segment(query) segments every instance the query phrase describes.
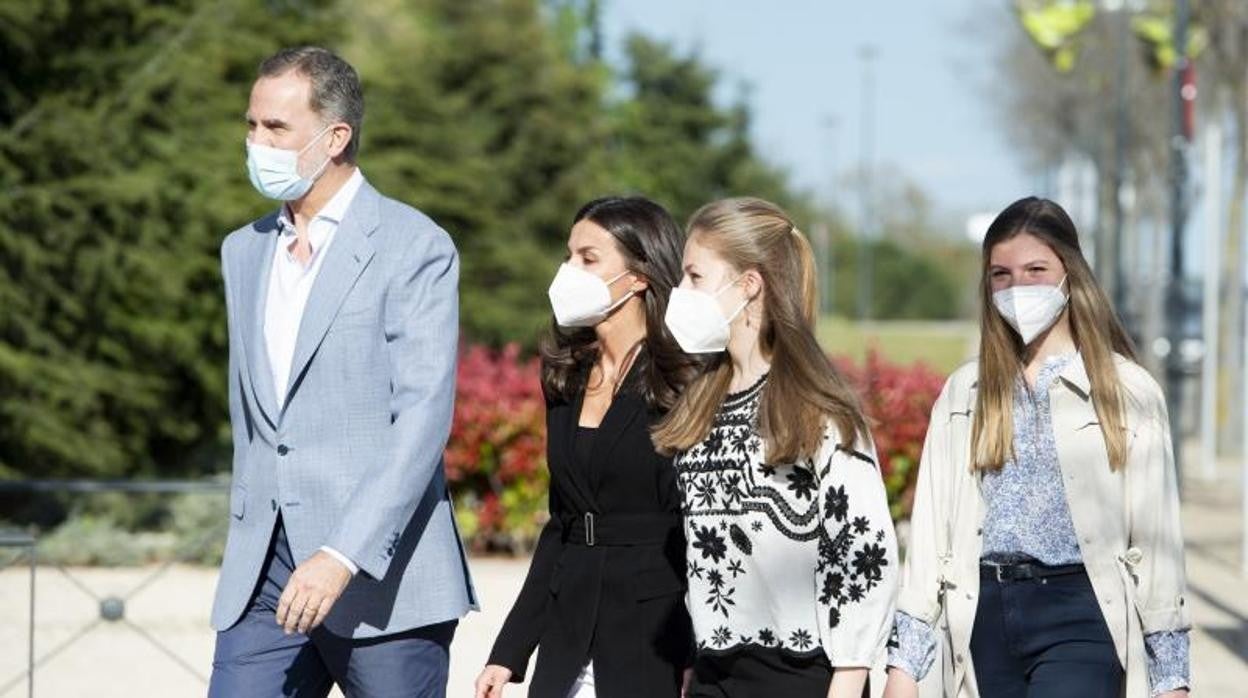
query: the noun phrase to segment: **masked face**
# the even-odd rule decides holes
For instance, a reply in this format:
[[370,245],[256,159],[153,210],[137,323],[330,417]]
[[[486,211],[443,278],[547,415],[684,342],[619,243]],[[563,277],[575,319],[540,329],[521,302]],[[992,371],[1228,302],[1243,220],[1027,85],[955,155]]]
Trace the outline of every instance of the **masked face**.
[[993,302],[998,311],[1006,321],[1019,335],[1025,345],[1029,344],[1054,324],[1066,306],[1068,298],[1061,288],[1065,283],[1065,277],[1058,286],[1040,285],[1012,286],[993,293]]
[[579,267],[563,263],[547,291],[558,325],[566,327],[592,327],[599,323],[635,294],[630,290],[617,299],[612,300],[610,286],[627,275],[627,270],[605,281],[596,275]]
[[685,353],[716,353],[726,350],[731,334],[731,323],[748,303],[748,299],[741,300],[730,313],[726,313],[719,299],[728,291],[737,287],[738,277],[713,293],[695,289],[678,287],[673,290],[668,302],[665,324]]
[[334,154],[333,130],[338,124],[326,125],[322,116],[313,111],[310,105],[311,84],[308,78],[291,71],[281,75],[264,77],[257,80],[252,89],[247,114],[249,129],[246,143],[248,175],[253,185],[264,196],[283,201],[295,200],[305,196],[328,167]]
[[673,290],[668,302],[665,324],[685,353],[715,353],[725,351],[730,340],[732,323],[750,302],[740,284],[743,275],[710,249],[691,239],[686,245],[684,260],[685,275],[679,287]]
[[568,261],[561,265],[548,290],[548,294],[557,324],[566,327],[592,327],[603,321],[639,292],[634,288],[628,288],[614,297],[613,290],[621,280],[630,279],[636,284],[638,277],[626,268],[627,260],[619,250],[614,238],[608,231],[592,221],[582,220],[574,225],[569,238]]
[[247,141],[247,167],[251,183],[259,193],[269,198],[281,201],[289,201],[299,199],[307,193],[329,164],[331,158],[326,154],[319,165],[307,177],[299,173],[299,159],[329,132],[331,126],[326,126],[306,145],[297,151],[266,146]]
[[989,270],[993,304],[1004,320],[1018,333],[1024,344],[1029,344],[1055,324],[1068,303],[1068,295],[1063,289],[1066,284],[1065,268],[1055,251],[1040,239],[1030,234],[1022,233],[996,245],[991,249]]

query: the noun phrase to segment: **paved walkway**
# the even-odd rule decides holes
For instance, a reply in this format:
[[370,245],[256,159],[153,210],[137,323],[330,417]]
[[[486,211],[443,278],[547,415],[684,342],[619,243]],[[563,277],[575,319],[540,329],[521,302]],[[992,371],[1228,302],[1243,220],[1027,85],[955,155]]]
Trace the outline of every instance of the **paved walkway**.
[[[69,569],[69,576],[54,568],[38,569],[36,650],[39,657],[64,646],[37,669],[35,695],[44,698],[113,698],[203,696],[202,677],[210,671],[213,637],[206,624],[216,571],[204,568],[180,566],[130,596],[122,622],[97,622],[99,603],[93,596],[129,595],[154,569]],[[1192,614],[1197,627],[1193,640],[1194,695],[1215,698],[1248,695],[1248,577],[1241,576],[1239,555],[1240,517],[1237,465],[1227,461],[1211,483],[1192,476],[1186,484],[1184,517]],[[470,696],[472,681],[487,655],[492,640],[520,586],[527,568],[527,560],[478,558],[472,564],[484,610],[463,620],[453,647],[449,696]],[[28,581],[25,570],[11,567],[0,572],[0,681],[0,698],[18,698],[26,695],[26,684],[20,680],[25,663]],[[506,694],[514,698],[526,695],[523,687],[513,687]],[[75,636],[90,623],[98,623],[75,641]],[[159,650],[148,638],[165,647]]]

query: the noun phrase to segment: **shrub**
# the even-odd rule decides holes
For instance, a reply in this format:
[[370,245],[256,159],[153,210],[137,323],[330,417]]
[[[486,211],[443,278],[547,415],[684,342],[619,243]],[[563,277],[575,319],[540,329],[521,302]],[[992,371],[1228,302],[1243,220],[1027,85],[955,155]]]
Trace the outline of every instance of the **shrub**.
[[512,344],[497,352],[477,345],[461,353],[458,368],[456,401],[452,429],[445,455],[446,474],[456,503],[456,514],[461,534],[473,549],[521,551],[531,546],[547,516],[546,497],[549,478],[546,466],[545,408],[540,385],[540,367],[537,358],[521,359],[519,346]]
[[895,520],[908,518],[912,507],[919,461],[932,407],[943,385],[944,378],[921,361],[905,366],[888,362],[876,348],[868,351],[864,365],[860,367],[843,358],[834,359],[835,365],[842,370],[861,398],[864,411],[868,416],[889,499],[891,513]]
[[[521,359],[519,347],[511,345],[498,352],[474,345],[463,352],[460,358],[454,419],[445,459],[447,477],[454,495],[461,533],[472,549],[520,552],[531,546],[545,519],[549,478],[545,458],[544,402],[540,390],[540,367],[536,358]],[[909,517],[919,458],[931,408],[943,384],[942,376],[922,363],[905,366],[891,363],[873,348],[861,367],[842,357],[834,360],[860,395],[872,429],[893,516],[897,519]]]
[[111,518],[87,514],[79,514],[70,518],[48,535],[39,539],[38,554],[41,562],[65,565],[132,566],[172,556],[175,546],[173,534],[147,531],[129,531],[115,523]]
[[[462,351],[458,365],[456,402],[451,432],[445,454],[445,472],[455,502],[457,523],[468,546],[475,551],[523,552],[531,547],[547,517],[548,471],[546,461],[545,408],[540,386],[540,367],[537,358],[523,358],[517,345],[510,345],[498,351],[475,345]],[[121,497],[106,498],[80,510],[39,543],[41,559],[66,564],[137,564],[173,557],[206,564],[219,564],[227,518],[225,497],[215,493],[191,493],[164,500],[168,514],[157,527],[168,530],[164,533],[136,530],[152,527],[150,507],[127,515],[118,514]],[[869,418],[894,519],[909,517],[918,463],[930,411],[944,381],[940,375],[922,363],[905,366],[888,362],[879,352],[871,349],[861,367],[844,357],[833,359],[857,391]]]

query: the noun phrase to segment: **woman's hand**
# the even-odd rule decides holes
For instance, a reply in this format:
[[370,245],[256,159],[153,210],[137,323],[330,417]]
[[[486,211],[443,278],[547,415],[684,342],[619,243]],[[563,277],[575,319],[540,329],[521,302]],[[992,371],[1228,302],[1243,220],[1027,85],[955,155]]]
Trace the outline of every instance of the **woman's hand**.
[[888,676],[882,698],[917,698],[919,694],[917,681],[907,673],[895,667],[889,667]]
[[865,667],[835,667],[828,693],[828,698],[860,698],[869,675],[869,669]]
[[686,698],[689,687],[694,675],[694,671],[692,667],[684,669],[682,676],[681,690],[680,694],[681,698]]
[[501,698],[504,689],[514,673],[509,669],[499,665],[487,665],[478,676],[475,683],[475,698]]

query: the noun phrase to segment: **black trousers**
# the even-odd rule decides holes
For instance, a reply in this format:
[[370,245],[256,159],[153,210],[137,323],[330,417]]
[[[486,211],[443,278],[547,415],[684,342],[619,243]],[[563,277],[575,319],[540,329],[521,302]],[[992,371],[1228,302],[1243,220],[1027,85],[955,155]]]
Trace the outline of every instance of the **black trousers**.
[[[694,660],[694,675],[685,698],[826,698],[834,671],[825,655],[821,653],[807,657],[794,656],[776,649],[752,647],[726,654],[699,653]],[[863,692],[863,697],[869,696],[869,681]]]
[[992,577],[981,574],[981,592],[970,645],[979,692],[984,698],[1118,698],[1122,688],[1124,673],[1089,579],[1082,573],[1016,581],[998,581]]

